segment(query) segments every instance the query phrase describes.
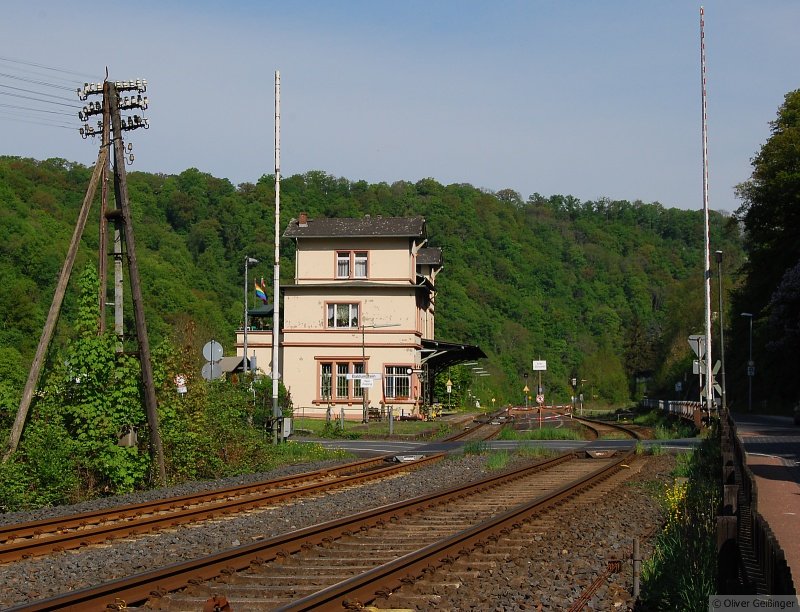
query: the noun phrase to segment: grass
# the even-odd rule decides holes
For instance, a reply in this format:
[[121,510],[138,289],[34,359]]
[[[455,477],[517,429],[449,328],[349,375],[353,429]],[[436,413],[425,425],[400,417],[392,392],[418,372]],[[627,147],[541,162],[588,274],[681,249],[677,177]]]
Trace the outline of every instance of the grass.
[[504,451],[498,451],[492,452],[487,456],[486,463],[487,470],[500,470],[506,468],[510,460],[510,457],[508,451],[502,450]]
[[680,419],[669,417],[662,412],[657,410],[652,410],[637,415],[634,419],[634,423],[644,426],[653,428],[653,431],[655,439],[663,440],[687,438],[691,438],[697,436],[697,431],[694,425]]
[[558,453],[550,449],[546,449],[527,445],[523,445],[511,452],[504,450],[495,451],[490,449],[485,442],[472,442],[465,444],[464,455],[487,454],[486,464],[487,470],[500,470],[505,469],[514,458],[520,458],[526,460],[539,460],[551,457]]
[[563,427],[559,428],[551,427],[542,427],[541,429],[521,430],[516,430],[506,425],[501,431],[497,438],[500,440],[512,440],[516,441],[529,440],[582,440],[583,438],[579,432],[570,428]]
[[704,611],[708,609],[708,596],[714,593],[717,567],[716,540],[716,515],[721,499],[721,457],[718,427],[693,451],[678,456],[673,474],[675,481],[660,492],[666,523],[656,537],[652,556],[643,564],[640,609],[661,610]]

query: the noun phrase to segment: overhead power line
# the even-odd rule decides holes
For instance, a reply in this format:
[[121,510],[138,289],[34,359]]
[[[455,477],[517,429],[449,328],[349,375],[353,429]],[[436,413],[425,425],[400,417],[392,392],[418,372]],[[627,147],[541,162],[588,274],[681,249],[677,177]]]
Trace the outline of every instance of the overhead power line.
[[0,61],[15,64],[39,68],[53,72],[65,74],[69,74],[81,77],[83,79],[93,79],[97,78],[96,76],[88,73],[53,67],[33,62],[0,56]]
[[[36,91],[7,85],[0,83],[0,87],[6,89],[44,96],[58,100],[62,100],[68,102],[73,102],[70,104],[66,104],[60,103],[50,100],[35,98],[31,98],[42,102],[55,104],[59,104],[72,107],[77,107],[72,98],[63,97]],[[7,95],[16,95],[14,94],[4,93]]]
[[74,125],[68,125],[52,122],[32,120],[23,116],[22,117],[13,115],[8,116],[4,113],[0,113],[0,120],[7,120],[20,123],[24,123],[52,127],[67,129],[72,131],[76,130]]
[[32,79],[3,72],[0,72],[0,76],[8,78],[19,81],[21,81],[53,88],[62,89],[67,91],[71,91],[75,88],[65,85],[62,85],[39,80],[35,79]]

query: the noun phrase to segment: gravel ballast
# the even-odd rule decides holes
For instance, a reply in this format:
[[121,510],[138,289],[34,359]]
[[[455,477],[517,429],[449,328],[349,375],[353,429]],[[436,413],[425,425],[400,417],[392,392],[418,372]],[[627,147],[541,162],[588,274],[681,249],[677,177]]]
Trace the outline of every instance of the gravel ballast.
[[[0,609],[82,588],[245,544],[387,504],[476,480],[489,474],[484,456],[469,455],[446,460],[387,480],[300,499],[294,502],[144,536],[116,541],[111,545],[94,546],[0,566]],[[658,508],[646,487],[627,487],[625,498],[605,509],[600,517],[584,516],[591,519],[578,534],[573,526],[551,536],[560,538],[565,550],[591,547],[593,554],[630,545],[630,533],[649,530],[658,519]],[[73,506],[0,516],[4,524],[31,520],[192,492],[318,469],[322,464],[287,467],[270,473],[203,483],[192,483],[172,488],[92,501]],[[559,569],[560,559],[549,559],[535,572],[542,579],[523,582],[531,592],[522,599],[518,588],[506,597],[492,598],[492,609],[505,610],[527,609],[523,601],[533,602],[534,593],[548,588],[549,581],[544,578],[549,572],[559,576],[569,575],[569,567]],[[637,479],[665,480],[674,460],[668,456],[651,457]],[[521,579],[509,576],[508,580],[522,587]],[[444,609],[479,609],[467,608],[443,606]],[[612,606],[607,609],[626,609]],[[563,580],[555,580],[562,587]]]

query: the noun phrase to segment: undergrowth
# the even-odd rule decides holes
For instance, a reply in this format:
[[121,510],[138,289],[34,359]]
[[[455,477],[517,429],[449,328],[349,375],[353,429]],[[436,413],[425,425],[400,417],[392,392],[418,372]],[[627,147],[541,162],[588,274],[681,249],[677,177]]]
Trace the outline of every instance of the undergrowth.
[[715,540],[716,516],[721,500],[721,456],[718,431],[716,427],[693,452],[679,455],[674,475],[676,479],[661,492],[666,523],[656,537],[653,555],[642,565],[642,588],[637,610],[673,610],[705,612],[708,608],[708,596],[715,591],[717,561]]

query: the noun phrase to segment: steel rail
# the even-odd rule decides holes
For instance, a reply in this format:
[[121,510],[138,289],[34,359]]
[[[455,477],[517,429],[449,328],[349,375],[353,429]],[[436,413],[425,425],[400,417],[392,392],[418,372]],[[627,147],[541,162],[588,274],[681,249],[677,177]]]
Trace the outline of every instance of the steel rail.
[[583,423],[584,425],[597,432],[597,429],[589,424],[599,425],[618,430],[630,436],[638,441],[642,439],[640,433],[623,425],[615,423],[573,416],[573,420]]
[[575,459],[574,453],[566,453],[557,457],[473,483],[368,510],[357,514],[297,530],[265,540],[229,549],[197,559],[178,563],[125,578],[12,608],[8,612],[40,612],[58,610],[81,612],[105,610],[108,605],[117,605],[121,600],[130,606],[142,603],[153,595],[162,595],[185,587],[192,583],[214,579],[222,574],[246,569],[253,562],[262,563],[301,551],[304,547],[340,537],[359,530],[383,524],[394,516],[409,514],[516,480]]
[[331,586],[316,593],[276,609],[276,612],[285,612],[342,610],[346,601],[349,608],[369,604],[383,592],[390,592],[402,586],[405,581],[416,578],[449,560],[471,550],[494,534],[519,527],[522,523],[530,519],[532,514],[549,508],[608,478],[622,468],[624,463],[633,456],[634,450],[629,450],[626,454],[593,472],[529,502],[518,506],[451,536],[385,564]]
[[365,469],[385,462],[391,456],[381,456],[323,469],[289,476],[191,494],[132,504],[121,505],[103,510],[96,510],[27,522],[9,524],[0,526],[0,542],[23,537],[39,536],[47,532],[69,529],[76,529],[113,520],[124,520],[144,514],[173,510],[177,507],[211,502],[236,495],[244,495],[262,490],[266,487],[281,487],[292,486],[306,481]]
[[442,442],[449,442],[460,441],[467,437],[471,436],[476,432],[484,428],[491,429],[489,433],[477,441],[487,441],[497,435],[504,424],[510,422],[510,419],[499,425],[492,425],[491,421],[507,412],[503,409],[491,415],[486,416],[487,421],[479,421],[476,419],[472,422],[477,422],[477,426],[466,428],[464,430],[451,435],[443,439]]
[[175,510],[170,513],[152,515],[119,523],[114,523],[93,528],[11,543],[0,546],[0,562],[13,561],[30,556],[46,554],[50,552],[78,548],[91,544],[105,542],[110,539],[142,534],[166,527],[170,527],[204,520],[221,515],[231,514],[287,499],[384,477],[396,472],[419,467],[443,459],[444,453],[424,457],[413,462],[401,463],[370,471],[341,476],[336,481],[324,480],[290,489],[264,492],[231,500],[224,500],[204,506]]

